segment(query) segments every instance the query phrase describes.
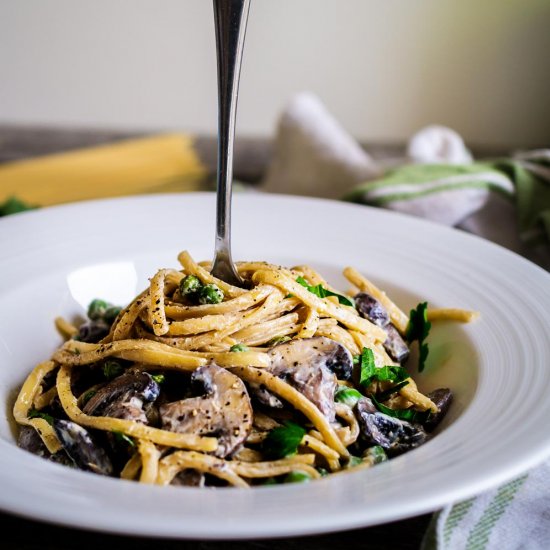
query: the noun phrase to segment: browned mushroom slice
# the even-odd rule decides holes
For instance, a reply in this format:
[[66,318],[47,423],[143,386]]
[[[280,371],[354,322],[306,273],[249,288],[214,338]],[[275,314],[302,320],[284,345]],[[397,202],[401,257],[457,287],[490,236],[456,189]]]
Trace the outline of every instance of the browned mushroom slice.
[[361,292],[354,296],[356,308],[360,315],[370,321],[374,324],[381,327],[386,327],[390,322],[390,317],[387,311],[378,300],[369,294],[364,292]]
[[357,403],[355,409],[363,437],[369,444],[378,445],[393,454],[399,454],[412,449],[422,444],[426,441],[427,435],[425,431],[420,425],[412,423],[389,416],[378,411],[369,398],[363,397]]
[[147,424],[148,422],[146,414],[143,408],[144,403],[156,401],[160,391],[159,386],[148,373],[136,371],[126,373],[116,378],[107,384],[91,397],[84,407],[82,412],[94,416],[107,416],[115,418],[138,421]]
[[409,356],[409,348],[393,324],[388,324],[384,329],[388,335],[383,345],[386,351],[393,360],[399,363],[406,361]]
[[336,374],[345,379],[350,378],[353,365],[353,360],[351,355],[345,347],[339,343],[326,337],[315,337],[307,339],[295,339],[273,347],[269,352],[272,364],[269,370],[274,374],[283,378],[317,406],[327,419],[331,422],[335,420],[334,394],[337,382]]
[[439,424],[448,412],[453,399],[453,395],[450,389],[446,388],[440,388],[433,391],[427,395],[438,408],[438,412],[431,414],[428,421],[424,424],[424,428],[429,432],[433,431]]
[[266,389],[264,385],[253,383],[249,383],[248,386],[252,397],[257,399],[258,402],[266,407],[278,409],[283,408],[284,406],[283,402],[276,396],[268,390]]
[[195,385],[200,385],[204,388],[205,394],[201,396],[189,398],[163,405],[159,408],[163,428],[174,432],[201,435],[212,435],[218,437],[218,447],[214,454],[219,457],[224,457],[237,450],[242,443],[248,436],[252,427],[253,414],[249,396],[242,380],[227,370],[213,364],[198,368],[193,374],[192,381]]
[[384,328],[387,334],[387,338],[383,345],[387,352],[393,360],[402,363],[409,357],[409,349],[406,343],[395,327],[390,321],[390,317],[387,311],[381,303],[368,293],[361,292],[354,297],[356,308],[360,315],[370,321],[374,324]]
[[34,428],[30,426],[21,426],[17,443],[19,447],[38,456],[45,458],[54,462],[66,465],[72,465],[73,463],[63,449],[54,454],[51,454]]
[[62,446],[75,465],[81,469],[104,475],[111,475],[113,471],[113,467],[110,458],[102,447],[98,445],[89,432],[79,425],[71,421],[61,420],[54,419],[53,426],[56,434]]
[[179,486],[183,486],[200,487],[201,488],[205,486],[205,477],[203,473],[196,470],[190,469],[185,469],[177,474],[172,481],[171,485]]

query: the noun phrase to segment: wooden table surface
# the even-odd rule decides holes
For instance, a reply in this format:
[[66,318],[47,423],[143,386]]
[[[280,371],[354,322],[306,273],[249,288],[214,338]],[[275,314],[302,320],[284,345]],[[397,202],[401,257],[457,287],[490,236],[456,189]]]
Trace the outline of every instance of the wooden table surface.
[[[263,549],[290,550],[321,550],[339,548],[350,550],[361,549],[384,550],[407,550],[418,549],[431,517],[429,514],[375,527],[317,536],[284,538],[275,540],[243,541],[182,541],[127,537],[79,530],[42,523],[0,512],[0,524],[2,528],[1,548],[23,550],[95,550],[103,548],[114,548],[118,550],[214,550],[259,550]],[[92,145],[96,145],[136,136],[141,134],[107,131],[19,127],[0,125],[0,162],[22,159]],[[237,141],[235,153],[235,176],[242,181],[253,182],[260,180],[271,150],[269,140],[242,139]],[[216,141],[211,137],[198,137],[197,147],[201,156],[211,171],[215,171]],[[403,146],[397,145],[369,146],[369,152],[376,157],[399,156],[403,151]]]

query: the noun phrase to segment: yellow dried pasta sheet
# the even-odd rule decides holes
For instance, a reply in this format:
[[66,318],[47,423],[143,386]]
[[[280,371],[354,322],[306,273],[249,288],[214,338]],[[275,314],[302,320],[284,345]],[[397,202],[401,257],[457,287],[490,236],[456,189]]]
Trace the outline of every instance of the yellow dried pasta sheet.
[[190,135],[176,134],[162,134],[150,137],[123,140],[116,143],[49,155],[33,159],[4,163],[0,168],[0,203],[14,195],[33,205],[46,206],[63,203],[108,197],[134,195],[143,193],[197,191],[201,189],[206,175],[206,170],[194,149],[194,140]]

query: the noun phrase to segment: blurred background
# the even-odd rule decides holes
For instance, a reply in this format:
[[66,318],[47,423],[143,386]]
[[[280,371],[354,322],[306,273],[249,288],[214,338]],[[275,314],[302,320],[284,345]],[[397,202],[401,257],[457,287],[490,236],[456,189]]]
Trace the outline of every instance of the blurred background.
[[[340,122],[353,136],[364,142],[405,142],[418,128],[431,123],[445,124],[460,133],[467,143],[505,149],[538,147],[550,142],[550,1],[538,0],[252,0],[243,65],[237,130],[240,135],[266,137],[273,136],[278,115],[294,92],[313,90]],[[210,0],[0,0],[0,124],[114,129],[131,131],[175,129],[205,134],[216,133],[216,76],[212,4]]]

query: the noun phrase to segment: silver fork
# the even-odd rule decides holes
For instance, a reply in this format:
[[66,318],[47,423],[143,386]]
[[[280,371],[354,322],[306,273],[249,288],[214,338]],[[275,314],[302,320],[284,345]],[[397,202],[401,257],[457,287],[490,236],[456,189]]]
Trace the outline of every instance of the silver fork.
[[215,254],[211,274],[220,279],[235,286],[244,287],[245,283],[238,273],[231,256],[231,205],[232,191],[233,149],[239,79],[250,0],[213,0],[216,36],[218,79],[218,152],[217,175],[216,229]]

